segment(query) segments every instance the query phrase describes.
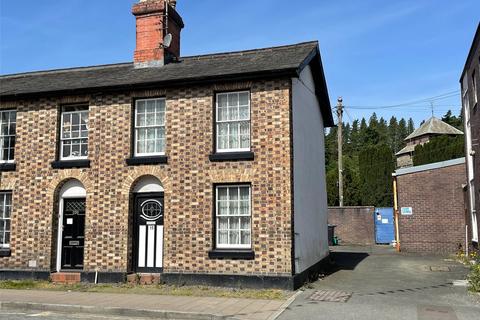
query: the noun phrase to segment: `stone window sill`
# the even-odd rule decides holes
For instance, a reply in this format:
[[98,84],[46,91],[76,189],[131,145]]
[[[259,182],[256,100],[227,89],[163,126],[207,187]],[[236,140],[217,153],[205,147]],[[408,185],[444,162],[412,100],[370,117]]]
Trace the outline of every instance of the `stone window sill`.
[[167,164],[168,162],[168,157],[164,155],[160,156],[156,156],[142,157],[134,157],[126,159],[127,166],[128,165],[132,166],[141,165],[146,165],[163,164]]
[[0,172],[15,171],[16,169],[16,164],[14,163],[1,163],[0,166]]
[[0,251],[0,257],[10,257],[11,253],[11,250],[7,248],[1,248]]
[[77,168],[90,168],[90,163],[91,161],[87,159],[81,159],[79,160],[72,160],[52,161],[51,165],[53,169],[58,169]]
[[229,161],[250,161],[254,160],[254,152],[250,151],[246,151],[248,152],[232,152],[218,153],[210,154],[209,157],[210,161],[214,162]]
[[219,249],[215,249],[208,252],[208,255],[210,259],[227,259],[248,260],[253,260],[255,256],[255,255],[254,251],[250,250],[241,250]]

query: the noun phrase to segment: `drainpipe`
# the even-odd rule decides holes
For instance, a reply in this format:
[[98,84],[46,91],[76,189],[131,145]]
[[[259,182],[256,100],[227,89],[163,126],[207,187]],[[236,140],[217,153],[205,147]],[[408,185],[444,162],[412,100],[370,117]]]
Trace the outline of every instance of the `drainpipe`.
[[400,246],[399,227],[399,214],[398,207],[397,188],[397,180],[395,174],[393,174],[393,186],[394,204],[394,208],[395,226],[395,230],[396,248],[397,252],[400,252]]

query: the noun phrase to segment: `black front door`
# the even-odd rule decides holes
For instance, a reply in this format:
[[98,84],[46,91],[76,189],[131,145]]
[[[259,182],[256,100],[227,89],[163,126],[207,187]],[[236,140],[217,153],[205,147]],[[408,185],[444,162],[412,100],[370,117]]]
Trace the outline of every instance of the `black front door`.
[[134,250],[134,263],[135,271],[140,272],[161,272],[163,267],[163,242],[164,206],[164,198],[163,193],[140,193],[134,195],[134,237],[135,241]]
[[83,269],[84,247],[85,223],[85,199],[64,199],[63,208],[63,221],[62,244],[62,254],[61,269]]

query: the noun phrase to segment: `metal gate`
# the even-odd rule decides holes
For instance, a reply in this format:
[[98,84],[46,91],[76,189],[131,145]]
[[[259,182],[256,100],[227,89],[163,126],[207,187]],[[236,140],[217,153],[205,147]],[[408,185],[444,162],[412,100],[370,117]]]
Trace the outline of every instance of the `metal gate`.
[[389,207],[382,208],[375,208],[374,215],[376,244],[391,244],[394,240],[394,212],[393,208]]

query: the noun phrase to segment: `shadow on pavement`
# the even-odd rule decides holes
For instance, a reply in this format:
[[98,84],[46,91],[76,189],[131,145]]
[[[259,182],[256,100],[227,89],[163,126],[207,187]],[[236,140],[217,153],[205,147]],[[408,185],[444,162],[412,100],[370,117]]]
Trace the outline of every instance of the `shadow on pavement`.
[[331,271],[327,274],[332,274],[338,271],[343,270],[354,270],[356,266],[362,262],[366,258],[370,255],[364,252],[330,252],[331,262]]

